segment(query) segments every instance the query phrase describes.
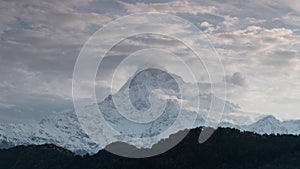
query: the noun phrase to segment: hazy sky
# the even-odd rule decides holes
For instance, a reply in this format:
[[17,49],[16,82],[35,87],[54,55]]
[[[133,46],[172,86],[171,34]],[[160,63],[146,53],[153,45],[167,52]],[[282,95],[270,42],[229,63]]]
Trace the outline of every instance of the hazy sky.
[[[267,114],[272,114],[281,119],[300,119],[300,57],[299,53],[300,45],[300,4],[292,0],[243,0],[237,1],[225,0],[205,1],[207,0],[187,1],[151,0],[127,0],[123,1],[105,0],[67,0],[63,1],[53,0],[40,1],[36,0],[14,0],[8,1],[0,0],[0,121],[4,122],[23,121],[38,119],[54,111],[58,111],[68,108],[72,108],[72,74],[76,59],[83,45],[92,34],[104,25],[122,16],[139,12],[158,12],[174,14],[191,22],[204,32],[213,44],[220,55],[227,75],[228,89],[228,100],[238,104],[247,112]],[[106,89],[110,86],[104,83],[99,85],[99,92],[104,97],[107,93],[100,91]],[[127,49],[141,45],[141,43],[124,43]],[[150,42],[159,45],[165,45],[167,41],[160,41],[155,39]],[[112,60],[104,65],[110,70],[110,64],[114,64]],[[139,38],[135,38],[135,42],[139,42]],[[170,45],[174,45],[170,40]]]

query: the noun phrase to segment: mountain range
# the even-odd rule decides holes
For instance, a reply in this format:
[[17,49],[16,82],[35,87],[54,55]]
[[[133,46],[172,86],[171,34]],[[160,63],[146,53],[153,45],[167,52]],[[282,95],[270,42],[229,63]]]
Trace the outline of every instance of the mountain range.
[[[189,101],[196,97],[200,97],[200,111],[198,111],[195,123],[188,128],[194,128],[205,125],[205,118],[212,99],[216,99],[220,102],[225,104],[224,111],[219,127],[235,128],[241,131],[249,131],[261,134],[291,134],[296,135],[300,134],[300,120],[281,121],[270,115],[266,116],[257,115],[254,120],[249,118],[249,114],[241,110],[238,105],[223,100],[208,92],[196,93],[190,92],[187,98],[180,98],[177,93],[178,86],[174,82],[174,80],[179,83],[182,91],[187,91],[191,88],[192,84],[183,81],[180,77],[175,75],[171,76],[163,72],[153,69],[149,69],[146,71],[140,72],[131,77],[116,94],[110,95],[102,101],[96,105],[101,111],[106,121],[116,129],[131,136],[140,137],[157,136],[161,130],[171,127],[168,125],[173,124],[173,129],[161,136],[157,137],[157,140],[149,142],[133,142],[124,138],[123,141],[140,148],[148,148],[162,139],[166,138],[170,135],[185,129],[185,124],[179,123],[173,123],[177,117],[175,112],[179,111],[180,104],[180,100],[187,103],[181,111],[188,120],[190,114],[195,113]],[[81,125],[74,110],[70,109],[62,112],[53,113],[52,115],[42,120],[38,123],[26,124],[0,124],[0,148],[5,148],[20,145],[30,145],[53,144],[63,147],[79,154],[83,154],[87,153],[94,154],[104,147],[116,141],[119,141],[119,135],[113,135],[113,139],[109,138],[103,133],[99,133],[99,136],[106,141],[104,145],[98,145],[86,134]],[[152,106],[153,103],[166,103],[164,114],[158,122],[150,123],[143,125],[129,125],[125,128],[121,126],[129,124],[127,119],[118,114],[119,109],[131,110],[128,113],[137,114],[134,118],[138,118],[138,112],[133,112]],[[135,110],[125,104],[129,97],[132,98]],[[157,91],[157,89],[164,88],[173,89],[166,92]],[[207,85],[199,84],[203,91],[207,91]],[[123,103],[117,108],[113,99]],[[88,113],[90,108],[87,105],[86,112]],[[146,100],[150,95],[150,100]]]
[[[142,169],[163,169],[167,168],[178,169],[234,169],[251,169],[255,168],[260,169],[283,169],[300,168],[300,162],[299,160],[300,152],[299,136],[289,135],[261,135],[250,132],[242,132],[236,129],[218,128],[209,140],[203,144],[199,144],[197,140],[201,131],[201,127],[191,130],[187,136],[177,145],[172,149],[160,155],[147,158],[127,158],[118,156],[110,153],[105,150],[101,150],[97,153],[93,155],[89,155],[79,156],[70,151],[52,144],[41,145],[19,146],[10,149],[0,150],[0,164],[1,168],[10,169],[91,169],[114,169],[118,168],[129,169],[137,168]],[[173,139],[178,133],[171,135],[168,139]]]

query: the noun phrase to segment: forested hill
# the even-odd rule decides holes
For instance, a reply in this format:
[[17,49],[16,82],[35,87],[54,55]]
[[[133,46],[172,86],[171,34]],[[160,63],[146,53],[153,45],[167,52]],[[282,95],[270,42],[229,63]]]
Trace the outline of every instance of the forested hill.
[[163,154],[154,157],[142,159],[132,159],[120,157],[109,153],[105,151],[101,151],[93,156],[86,155],[82,157],[62,148],[53,145],[31,146],[20,146],[5,150],[0,150],[0,168],[3,169],[122,169],[169,169],[202,169],[256,169],[295,169],[300,168],[300,136],[286,135],[260,135],[248,132],[243,132],[233,129],[225,129],[221,128],[217,130],[209,140],[203,144],[198,144],[198,137],[201,129],[199,128],[191,131],[185,139],[174,148]]

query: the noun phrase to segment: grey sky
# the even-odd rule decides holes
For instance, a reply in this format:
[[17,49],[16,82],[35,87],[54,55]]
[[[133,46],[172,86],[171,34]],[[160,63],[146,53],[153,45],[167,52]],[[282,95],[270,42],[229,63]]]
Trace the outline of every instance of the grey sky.
[[[97,30],[109,22],[122,16],[138,12],[160,12],[174,14],[188,20],[205,32],[221,56],[227,76],[229,100],[240,105],[245,111],[271,114],[283,119],[291,119],[300,118],[300,57],[299,53],[300,45],[300,4],[292,0],[263,0],[257,1],[247,0],[233,1],[229,0],[225,1],[221,0],[207,1],[203,0],[193,1],[170,1],[163,0],[141,1],[128,0],[124,1],[102,0],[89,0],[43,1],[31,0],[25,1],[24,0],[0,1],[0,120],[5,122],[38,119],[52,112],[72,107],[72,75],[75,62],[80,50],[89,37]],[[129,40],[113,50],[115,55],[122,51],[143,45],[139,38],[133,41]],[[158,46],[164,46],[167,42],[171,46],[177,44],[170,40],[161,41],[154,38],[149,42],[142,42],[148,45],[154,43]],[[105,79],[100,80],[97,92],[103,97],[108,93],[100,91],[106,89],[110,86],[105,83]],[[116,62],[117,58],[108,59],[104,67],[108,69]]]

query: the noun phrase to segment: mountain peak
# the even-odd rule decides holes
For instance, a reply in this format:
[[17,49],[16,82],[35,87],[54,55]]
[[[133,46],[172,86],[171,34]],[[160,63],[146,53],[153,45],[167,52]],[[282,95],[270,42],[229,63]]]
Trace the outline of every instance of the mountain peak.
[[282,126],[282,122],[272,115],[268,115],[254,123],[248,126],[247,126],[245,130],[249,131],[253,131],[260,134],[272,134],[270,133],[279,134],[284,134],[289,133],[289,131],[286,127]]
[[257,121],[258,122],[265,122],[274,123],[272,124],[276,123],[280,123],[281,121],[276,118],[276,117],[272,115],[268,115]]

